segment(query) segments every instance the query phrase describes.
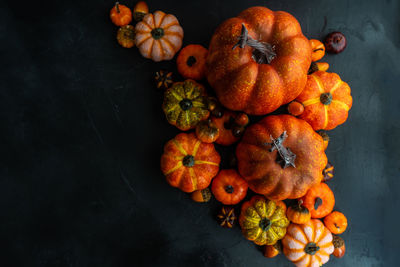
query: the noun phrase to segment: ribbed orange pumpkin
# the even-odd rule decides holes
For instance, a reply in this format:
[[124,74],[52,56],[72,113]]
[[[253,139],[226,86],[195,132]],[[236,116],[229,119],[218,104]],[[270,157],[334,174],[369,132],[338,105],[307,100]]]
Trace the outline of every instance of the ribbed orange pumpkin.
[[303,104],[304,108],[304,112],[298,117],[305,120],[316,130],[331,130],[346,121],[348,116],[348,112],[352,106],[352,98],[350,94],[351,90],[348,84],[340,79],[339,75],[333,73],[329,73],[321,71],[318,71],[308,76],[307,84],[301,94],[295,100]]
[[[290,102],[300,94],[306,83],[308,70],[311,62],[311,47],[308,40],[302,33],[299,23],[291,14],[281,11],[274,12],[265,7],[256,6],[246,9],[236,17],[228,19],[217,28],[211,40],[206,65],[206,76],[211,86],[215,89],[219,100],[227,109],[244,111],[249,114],[258,115],[266,114],[275,110],[283,104]],[[245,38],[247,29],[249,38]]]
[[167,180],[170,185],[178,188],[185,192],[191,192],[208,187],[213,177],[216,176],[219,170],[220,156],[215,149],[213,144],[204,143],[197,139],[194,133],[187,134],[185,133],[181,133],[171,140],[167,142],[164,148],[164,153],[161,158],[161,169]]
[[[327,163],[322,137],[316,133],[308,123],[303,120],[298,119],[290,115],[274,115],[264,118],[259,122],[250,126],[245,132],[241,142],[237,146],[236,153],[238,161],[238,169],[240,174],[248,181],[250,189],[259,194],[262,194],[271,199],[278,200],[298,198],[304,195],[311,186],[320,182],[322,178],[322,171]],[[283,168],[282,164],[277,162],[281,159],[277,150],[270,152],[271,147],[271,136],[275,139],[286,131],[288,137],[283,142],[283,146],[290,149],[296,156],[294,163],[296,167],[290,166]]]
[[334,249],[334,246],[332,242],[332,234],[323,224],[320,220],[312,219],[305,224],[300,225],[296,224],[290,224],[287,230],[286,236],[282,239],[283,251],[286,257],[298,267],[318,267],[329,261],[329,255],[333,253]]

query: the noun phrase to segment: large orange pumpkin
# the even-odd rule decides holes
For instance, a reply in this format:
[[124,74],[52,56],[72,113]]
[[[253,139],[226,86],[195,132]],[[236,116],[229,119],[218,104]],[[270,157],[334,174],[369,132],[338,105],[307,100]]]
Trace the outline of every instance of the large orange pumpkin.
[[[322,137],[314,131],[310,125],[303,120],[294,117],[290,115],[274,115],[264,118],[259,122],[250,126],[245,132],[243,137],[236,150],[236,154],[238,162],[238,169],[243,178],[248,181],[250,189],[259,194],[264,194],[268,199],[278,200],[299,198],[306,194],[307,190],[312,186],[320,182],[322,178],[322,171],[327,163],[327,158],[324,151],[324,146]],[[287,136],[282,143],[283,149],[273,149],[271,137],[277,142],[285,131]],[[281,152],[296,155],[293,164],[282,162],[283,158]],[[285,149],[290,151],[283,152]]]
[[194,133],[187,134],[185,133],[180,133],[174,138],[166,143],[164,147],[164,153],[161,158],[161,169],[167,180],[170,185],[178,188],[185,192],[191,192],[208,187],[213,177],[216,176],[219,170],[220,156],[215,149],[213,144],[205,143],[196,138]]
[[337,73],[329,73],[322,71],[318,71],[308,76],[307,83],[303,91],[295,100],[303,104],[304,108],[304,112],[298,117],[305,120],[316,130],[331,130],[346,121],[348,116],[348,112],[352,106],[352,97],[350,94],[351,90],[348,84],[342,81]]
[[258,115],[266,114],[275,110],[283,104],[290,102],[300,94],[306,83],[308,70],[311,62],[311,47],[308,40],[302,33],[299,23],[291,14],[281,11],[273,11],[264,7],[252,7],[243,11],[236,17],[228,19],[219,26],[211,39],[206,64],[206,75],[210,85],[214,88],[221,103],[226,107],[232,110],[241,110],[249,114]]

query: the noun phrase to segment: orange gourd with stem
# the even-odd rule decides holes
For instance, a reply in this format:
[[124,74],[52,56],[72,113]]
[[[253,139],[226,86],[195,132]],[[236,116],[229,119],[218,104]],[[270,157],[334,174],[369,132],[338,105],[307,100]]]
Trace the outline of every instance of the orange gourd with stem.
[[132,20],[132,13],[130,9],[127,6],[119,4],[119,2],[116,2],[113,8],[111,9],[110,14],[111,21],[116,25],[119,26],[124,26],[129,24]]

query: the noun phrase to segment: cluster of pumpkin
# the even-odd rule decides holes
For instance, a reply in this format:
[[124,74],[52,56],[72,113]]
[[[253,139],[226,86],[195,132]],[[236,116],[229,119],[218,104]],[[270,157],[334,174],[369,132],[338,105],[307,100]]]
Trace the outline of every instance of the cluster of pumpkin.
[[[169,123],[184,131],[176,136],[165,144],[161,162],[161,169],[170,185],[190,194],[195,202],[207,202],[213,196],[224,205],[217,217],[221,226],[232,228],[236,220],[235,206],[244,200],[249,189],[257,195],[242,203],[238,221],[245,237],[256,244],[265,246],[265,257],[274,257],[281,251],[297,266],[319,266],[327,262],[331,253],[340,258],[345,254],[344,240],[337,235],[343,233],[347,226],[347,218],[341,213],[333,210],[335,203],[334,195],[326,183],[333,177],[333,167],[328,161],[325,153],[329,140],[326,132],[345,122],[352,104],[349,86],[336,74],[327,72],[329,65],[319,61],[327,52],[340,53],[346,46],[346,40],[343,34],[336,32],[327,36],[324,44],[316,39],[308,40],[302,33],[298,21],[288,13],[280,11],[274,12],[264,7],[252,7],[221,24],[213,35],[208,49],[194,44],[184,47],[177,57],[177,70],[186,80],[179,82],[172,81],[172,72],[160,71],[156,73],[156,87],[165,89],[162,108]],[[158,61],[172,59],[182,46],[183,31],[175,16],[166,14],[160,11],[150,14],[145,2],[139,2],[134,9],[135,27],[131,26],[132,14],[128,8],[117,3],[111,11],[111,20],[120,27],[117,38],[120,44],[125,47],[137,46],[144,57]],[[238,142],[235,158],[237,168],[220,170],[221,157],[214,144],[228,146]],[[289,114],[270,115],[249,126],[249,115],[267,115],[286,103]],[[210,96],[203,85],[197,82],[205,78],[215,91],[216,97]],[[284,199],[296,202],[287,208]]]
[[[176,53],[182,47],[183,30],[175,16],[171,14],[167,14],[161,11],[156,11],[153,13],[149,13],[148,5],[143,1],[139,1],[134,7],[132,12],[130,8],[117,2],[111,10],[110,15],[111,21],[116,25],[120,27],[117,33],[117,41],[122,47],[129,48],[136,46],[139,50],[142,56],[149,58],[156,62],[164,60],[169,60],[173,58]],[[136,23],[135,26],[131,25],[132,19]]]

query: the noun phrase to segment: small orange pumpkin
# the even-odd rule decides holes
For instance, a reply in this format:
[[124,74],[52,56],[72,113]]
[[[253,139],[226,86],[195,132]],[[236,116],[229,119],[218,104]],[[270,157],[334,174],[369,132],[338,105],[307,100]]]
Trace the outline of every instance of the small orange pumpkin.
[[142,20],[145,15],[149,13],[149,9],[145,1],[140,1],[134,6],[133,13],[133,17],[136,22],[138,22]]
[[326,131],[322,130],[317,131],[317,133],[323,138],[324,144],[324,149],[326,150],[328,146],[330,139],[330,138]]
[[194,133],[187,134],[185,133],[180,133],[171,140],[167,142],[164,148],[164,152],[161,158],[161,170],[166,177],[167,182],[172,186],[180,189],[185,192],[192,192],[196,190],[200,190],[208,187],[213,177],[218,173],[220,160],[220,156],[215,149],[213,144],[204,143],[197,139]]
[[300,225],[291,223],[288,228],[286,236],[282,239],[283,251],[286,257],[298,267],[318,267],[329,261],[329,255],[333,253],[334,249],[334,246],[332,242],[332,234],[323,224],[319,219],[310,219],[307,223]]
[[308,209],[302,205],[302,199],[298,200],[296,204],[290,206],[287,210],[286,214],[288,219],[292,222],[298,224],[302,224],[306,223],[311,219],[311,215]]
[[114,6],[110,11],[110,16],[111,20],[115,25],[120,26],[124,26],[129,24],[132,20],[132,13],[130,9],[127,6],[119,4],[119,2],[116,2]]
[[325,54],[325,48],[324,44],[320,41],[315,39],[309,39],[312,50],[312,61],[314,62],[320,60]]
[[192,44],[183,48],[179,53],[177,60],[177,67],[178,71],[183,77],[196,80],[202,80],[205,74],[205,64],[208,50],[202,46],[196,44]]
[[332,191],[326,183],[320,183],[313,186],[307,191],[306,195],[302,198],[303,204],[310,212],[312,218],[322,218],[331,213],[334,207],[335,203],[335,199],[334,195]]
[[266,245],[264,248],[264,256],[268,258],[273,258],[275,257],[282,252],[282,245],[280,240],[273,245]]
[[312,62],[308,71],[308,73],[309,75],[317,71],[327,71],[329,68],[329,64],[325,62]]
[[238,174],[236,170],[232,169],[225,170],[221,170],[220,172],[213,180],[211,188],[213,194],[217,200],[226,205],[234,205],[240,202],[246,195],[248,187],[247,182]]
[[345,247],[345,243],[343,239],[339,236],[333,235],[333,240],[334,250],[333,255],[338,258],[342,258],[345,254],[346,249]]
[[346,229],[348,224],[346,216],[342,213],[337,211],[334,211],[324,218],[324,223],[327,228],[334,234],[339,234],[343,233]]
[[282,208],[286,215],[287,208],[286,203],[281,200],[277,201],[275,201],[275,202],[277,206]]
[[135,30],[133,26],[131,25],[126,25],[119,28],[117,34],[117,40],[120,45],[125,48],[130,48],[134,46],[135,44]]
[[295,100],[303,104],[304,108],[304,112],[298,117],[306,121],[312,126],[314,130],[331,130],[346,121],[348,116],[348,112],[352,105],[352,98],[350,94],[351,90],[348,84],[340,79],[339,75],[322,71],[318,71],[308,76],[307,82],[305,87],[301,94]]
[[198,190],[197,190],[191,193],[191,199],[196,202],[208,202],[211,198],[212,195],[210,189],[208,188],[204,188],[206,189]]
[[203,120],[205,121],[200,121],[196,126],[196,134],[197,138],[206,143],[212,143],[216,141],[218,139],[219,135],[219,128],[210,120]]
[[183,36],[184,35],[183,30],[175,16],[171,14],[166,14],[161,11],[157,11],[152,14],[150,13],[144,16],[143,20],[137,23],[135,28],[136,34],[136,44],[142,56],[149,58],[156,62],[164,60],[168,60],[172,59],[177,51],[181,48]]
[[289,113],[290,114],[294,116],[298,116],[302,114],[304,112],[304,108],[303,104],[296,101],[292,101],[288,106],[287,108]]

